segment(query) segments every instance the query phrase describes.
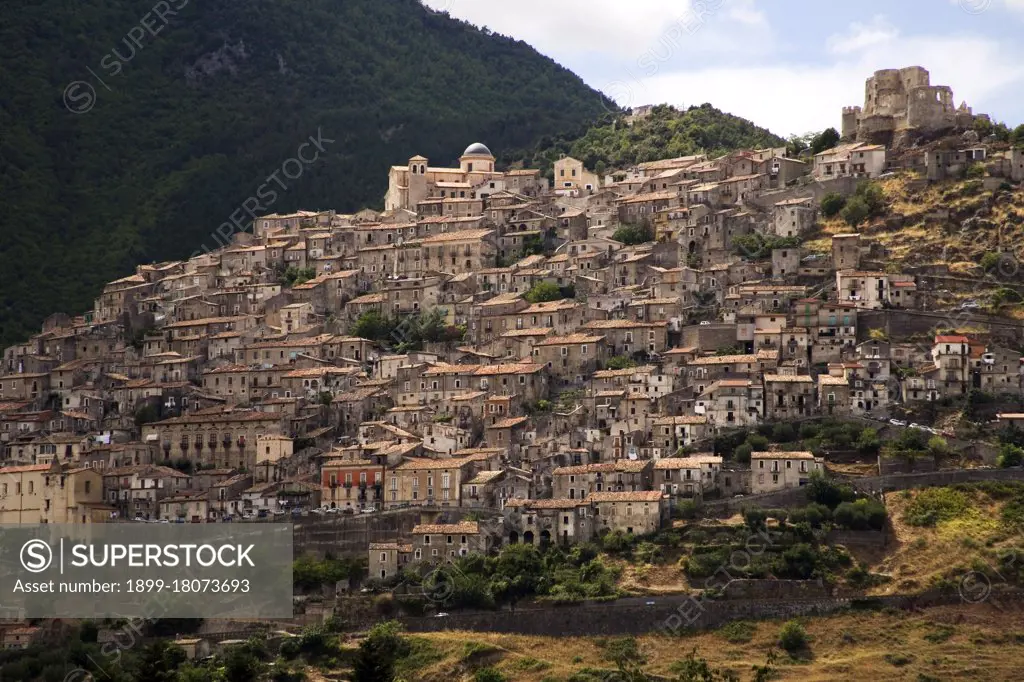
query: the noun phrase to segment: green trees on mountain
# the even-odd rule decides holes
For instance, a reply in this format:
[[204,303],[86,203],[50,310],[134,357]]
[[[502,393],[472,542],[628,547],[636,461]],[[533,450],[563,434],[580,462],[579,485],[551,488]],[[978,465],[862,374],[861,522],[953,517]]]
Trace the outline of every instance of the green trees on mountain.
[[619,115],[607,115],[597,124],[578,130],[575,134],[543,137],[533,149],[505,153],[502,160],[540,169],[550,176],[554,162],[564,154],[583,161],[586,167],[600,173],[609,169],[626,167],[642,162],[701,153],[718,154],[741,148],[784,147],[787,141],[749,121],[723,112],[708,104],[682,110],[666,105],[654,106],[649,116],[629,124]]
[[[382,205],[389,164],[404,164],[413,154],[425,154],[436,165],[451,163],[470,142],[483,141],[497,152],[575,129],[615,107],[571,73],[522,42],[481,30],[424,7],[418,0],[329,0],[188,2],[164,21],[147,20],[157,33],[126,44],[125,37],[154,6],[124,0],[67,2],[10,0],[0,27],[0,205],[0,346],[38,331],[39,322],[53,312],[79,313],[89,308],[105,283],[130,273],[138,263],[180,258],[221,244],[214,230],[236,217],[242,226],[251,218],[241,207],[265,183],[275,191],[273,200],[262,200],[260,213],[333,208],[343,212]],[[320,134],[331,141],[312,163],[295,166],[299,145]],[[90,110],[74,114],[63,105],[66,87],[70,105],[80,110],[91,87],[96,93]],[[119,74],[108,68],[114,47],[122,57]]]

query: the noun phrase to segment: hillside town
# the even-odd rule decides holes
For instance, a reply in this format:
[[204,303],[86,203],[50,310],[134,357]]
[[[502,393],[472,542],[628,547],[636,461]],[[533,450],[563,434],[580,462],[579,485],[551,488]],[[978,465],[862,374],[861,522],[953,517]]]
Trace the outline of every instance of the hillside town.
[[138,265],[135,273],[109,283],[84,315],[53,314],[34,337],[4,350],[0,367],[0,523],[230,522],[321,517],[324,522],[403,509],[422,510],[422,523],[362,548],[372,578],[388,578],[409,562],[445,559],[516,543],[577,543],[611,531],[643,536],[665,526],[678,502],[730,499],[799,488],[831,467],[822,453],[770,446],[739,458],[723,442],[760,427],[829,418],[958,438],[934,420],[936,408],[982,392],[1007,408],[991,417],[1002,426],[1023,424],[1020,323],[984,313],[978,299],[1007,283],[994,278],[952,304],[931,270],[901,268],[882,244],[854,229],[821,237],[823,199],[849,198],[877,179],[908,173],[921,187],[974,173],[986,190],[1024,181],[1024,150],[996,146],[969,130],[977,115],[916,67],[874,74],[864,105],[842,110],[842,140],[815,155],[791,156],[784,147],[665,159],[599,173],[568,155],[554,163],[553,180],[530,168],[499,169],[485,144],[471,143],[449,169],[418,155],[389,168],[384,210],[344,215],[328,210],[243,215],[253,229],[220,230],[189,260]]

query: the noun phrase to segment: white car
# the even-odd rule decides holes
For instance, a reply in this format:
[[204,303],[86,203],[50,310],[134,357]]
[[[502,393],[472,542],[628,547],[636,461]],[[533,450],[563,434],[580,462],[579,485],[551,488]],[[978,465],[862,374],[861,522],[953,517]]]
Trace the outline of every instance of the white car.
[[375,513],[376,511],[375,507],[371,506],[370,507],[366,507],[361,510],[361,513]]
[[890,418],[889,423],[895,426],[899,426],[903,427],[907,426],[907,422],[900,420],[895,419],[891,419]]
[[915,429],[924,430],[924,427],[916,423],[909,423],[909,428]]
[[329,508],[324,511],[327,513],[338,513],[340,509],[336,508]]

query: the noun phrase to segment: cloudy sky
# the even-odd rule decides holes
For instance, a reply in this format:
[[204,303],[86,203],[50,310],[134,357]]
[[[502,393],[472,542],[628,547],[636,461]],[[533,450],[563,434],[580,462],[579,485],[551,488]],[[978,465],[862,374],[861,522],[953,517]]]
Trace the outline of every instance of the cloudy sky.
[[863,104],[864,80],[876,69],[920,65],[931,71],[932,83],[952,86],[955,98],[1014,127],[1024,119],[1024,0],[864,0],[846,3],[814,0],[438,0],[423,0],[426,5],[490,30],[524,40],[568,68],[624,106],[666,102],[682,107],[709,102],[720,109],[743,116],[783,136],[839,126],[842,105]]

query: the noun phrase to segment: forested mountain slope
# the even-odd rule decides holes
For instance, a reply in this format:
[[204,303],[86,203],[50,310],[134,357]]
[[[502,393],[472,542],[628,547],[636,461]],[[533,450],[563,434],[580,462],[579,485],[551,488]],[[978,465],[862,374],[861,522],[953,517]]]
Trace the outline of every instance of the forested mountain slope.
[[[571,73],[525,44],[484,31],[424,8],[415,0],[165,0],[6,0],[0,30],[0,212],[0,344],[31,334],[45,316],[55,311],[80,312],[88,308],[104,283],[130,272],[135,264],[187,256],[203,245],[217,246],[209,235],[277,172],[276,199],[262,204],[276,213],[298,208],[352,210],[383,203],[388,166],[422,153],[439,165],[453,161],[470,142],[484,141],[494,150],[529,147],[542,137],[577,128],[615,107]],[[334,141],[296,179],[296,165],[281,168],[311,136]],[[316,150],[306,145],[303,158],[313,158]]]

